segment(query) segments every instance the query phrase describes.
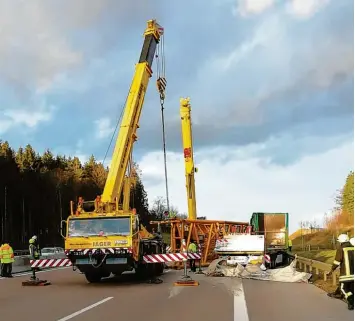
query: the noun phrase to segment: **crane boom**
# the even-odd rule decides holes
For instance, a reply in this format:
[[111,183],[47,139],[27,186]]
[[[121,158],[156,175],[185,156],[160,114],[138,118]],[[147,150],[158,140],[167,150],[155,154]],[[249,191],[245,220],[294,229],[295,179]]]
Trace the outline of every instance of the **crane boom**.
[[149,80],[152,75],[152,64],[155,54],[157,45],[162,34],[162,27],[154,20],[147,21],[147,27],[144,33],[144,42],[139,61],[136,65],[135,72],[127,98],[125,107],[119,132],[116,142],[107,179],[105,185],[101,199],[103,203],[113,203],[116,197],[120,197],[124,184],[125,176],[132,150],[133,145],[137,138],[136,132],[139,127],[139,121],[146,92]]
[[193,141],[192,132],[191,111],[190,98],[180,98],[180,113],[182,130],[182,134],[183,150],[185,162],[185,168],[186,186],[188,205],[188,219],[193,220],[197,220],[196,207],[195,182],[194,174],[197,170],[194,165],[193,154]]

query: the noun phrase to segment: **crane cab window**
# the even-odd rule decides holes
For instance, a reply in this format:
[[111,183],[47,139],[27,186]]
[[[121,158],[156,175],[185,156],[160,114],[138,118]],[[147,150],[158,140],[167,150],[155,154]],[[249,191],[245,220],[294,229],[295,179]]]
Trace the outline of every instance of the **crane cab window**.
[[82,236],[86,237],[91,236],[126,236],[130,235],[131,231],[130,217],[120,217],[118,218],[106,218],[74,219],[70,219],[68,233],[68,237],[78,237]]

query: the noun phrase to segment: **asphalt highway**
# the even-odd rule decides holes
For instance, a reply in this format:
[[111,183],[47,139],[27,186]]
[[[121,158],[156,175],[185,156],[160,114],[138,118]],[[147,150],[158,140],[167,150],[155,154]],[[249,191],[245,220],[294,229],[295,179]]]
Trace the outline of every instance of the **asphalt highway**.
[[326,293],[310,284],[302,284],[247,280],[218,277],[207,277],[203,275],[190,275],[201,284],[196,287],[179,287],[173,286],[173,282],[180,278],[183,271],[169,270],[161,277],[163,284],[150,284],[139,282],[135,279],[134,274],[123,275],[119,278],[112,278],[106,279],[99,284],[88,284],[82,274],[74,272],[70,267],[37,273],[39,278],[48,280],[53,284],[43,287],[23,287],[21,282],[29,278],[29,273],[21,273],[10,279],[0,279],[0,300],[1,320],[22,321],[97,321],[104,320],[109,321],[124,320],[128,319],[132,321],[150,320],[159,321],[193,321],[197,320],[212,321],[269,321],[316,321],[335,320],[349,321],[354,319],[354,313],[347,310],[346,304],[338,300],[327,297]]

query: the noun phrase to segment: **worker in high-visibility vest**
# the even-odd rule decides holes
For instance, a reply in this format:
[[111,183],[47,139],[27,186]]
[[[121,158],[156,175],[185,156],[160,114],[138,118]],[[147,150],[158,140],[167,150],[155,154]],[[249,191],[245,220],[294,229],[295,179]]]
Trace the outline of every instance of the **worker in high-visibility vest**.
[[40,257],[40,250],[37,239],[37,236],[34,235],[29,241],[29,249],[30,255],[31,255],[33,259],[38,260]]
[[1,276],[4,277],[8,277],[12,278],[12,264],[14,261],[14,253],[12,248],[7,242],[3,242],[5,243],[1,245],[0,250],[1,270]]
[[[38,244],[37,237],[35,234],[29,241],[29,249],[30,255],[32,259],[36,260],[40,259],[40,254],[41,256],[40,249],[40,248]],[[41,270],[39,268],[35,268],[36,272],[37,271]]]
[[354,246],[349,242],[349,238],[346,234],[342,234],[338,236],[338,241],[341,246],[337,250],[335,258],[331,269],[328,273],[332,273],[338,268],[340,268],[339,286],[337,290],[333,293],[328,294],[329,296],[334,297],[338,297],[339,290],[342,295],[346,300],[348,304],[348,309],[353,311],[354,307]]
[[[188,249],[188,253],[196,253],[197,251],[197,247],[194,240],[192,240],[189,245]],[[191,259],[189,260],[190,264],[190,268],[192,272],[196,272],[196,270],[195,259]]]
[[292,240],[290,239],[288,239],[288,248],[291,253],[292,251]]

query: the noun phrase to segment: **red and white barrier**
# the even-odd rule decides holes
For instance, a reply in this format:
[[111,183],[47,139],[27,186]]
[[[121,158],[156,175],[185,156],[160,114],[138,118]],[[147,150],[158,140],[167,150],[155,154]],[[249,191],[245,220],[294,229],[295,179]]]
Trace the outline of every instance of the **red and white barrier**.
[[48,259],[30,260],[30,261],[31,268],[38,268],[57,267],[67,267],[72,266],[72,264],[70,260],[65,258],[66,259]]
[[189,259],[193,259],[197,260],[201,259],[201,255],[197,253],[186,253],[188,254],[182,253],[169,253],[165,254],[158,254],[144,255],[143,259],[145,263],[159,263],[174,262],[178,262],[183,261]]

